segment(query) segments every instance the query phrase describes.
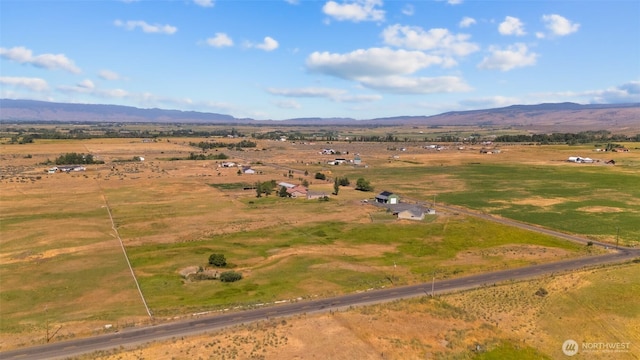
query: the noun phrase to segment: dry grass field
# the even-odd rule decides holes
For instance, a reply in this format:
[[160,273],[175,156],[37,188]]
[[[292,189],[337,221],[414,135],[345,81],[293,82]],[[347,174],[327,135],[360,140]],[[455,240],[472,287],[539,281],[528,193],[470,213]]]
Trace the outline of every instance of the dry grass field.
[[[160,359],[448,359],[488,358],[495,359],[568,359],[561,351],[564,340],[575,339],[579,344],[605,342],[630,344],[628,350],[613,353],[603,350],[578,353],[580,359],[637,359],[640,348],[640,309],[627,307],[625,302],[632,301],[640,285],[640,273],[638,265],[623,265],[607,268],[546,277],[534,280],[485,288],[431,298],[427,297],[369,306],[333,313],[311,314],[285,319],[276,319],[197,336],[173,339],[127,350],[92,354],[84,358],[107,360]],[[535,294],[541,287],[549,292],[543,297]],[[606,296],[606,305],[599,302]]]
[[[238,174],[238,168],[219,168],[221,160],[169,161],[200,150],[188,144],[207,139],[169,138],[145,143],[140,139],[41,140],[29,144],[0,144],[0,350],[91,335],[151,323],[123,253],[124,246],[144,296],[157,321],[222,307],[226,301],[240,305],[298,297],[327,296],[372,287],[425,281],[437,265],[440,278],[569,258],[599,251],[445,212],[421,222],[399,221],[379,208],[362,203],[382,190],[394,190],[413,200],[429,204],[435,196],[469,190],[470,183],[441,169],[468,164],[513,164],[545,168],[566,166],[565,159],[589,148],[504,146],[500,154],[480,154],[480,146],[433,151],[412,144],[403,150],[384,143],[300,143],[260,140],[257,147],[242,151],[218,149],[235,162],[253,167],[258,174]],[[554,359],[553,340],[557,324],[541,321],[521,329],[512,323],[504,330],[498,318],[476,316],[465,303],[484,304],[468,293],[432,300],[418,300],[332,314],[316,315],[249,326],[211,336],[176,341],[113,356],[120,358],[290,358],[422,358],[432,356],[456,357],[477,344],[497,346],[503,338],[510,344],[526,331],[547,331],[546,343],[537,343],[529,336],[526,343]],[[333,192],[333,177],[348,176],[352,184],[326,202],[278,198],[276,194],[256,199],[256,191],[242,187],[273,180],[297,183],[307,180],[312,191]],[[190,266],[206,266],[208,255],[219,250],[225,252],[233,270],[241,272],[245,278],[236,284],[184,281],[179,272]],[[86,171],[48,174],[45,162],[68,152],[91,154],[105,164],[86,165]],[[329,156],[320,154],[322,148],[333,148],[347,158],[362,154],[363,167],[326,165]],[[640,159],[634,152],[611,154],[621,166],[614,169],[618,174],[638,174]],[[522,204],[541,208],[567,203],[567,198],[532,195],[519,200]],[[371,179],[376,190],[370,194],[352,189],[357,177]],[[621,212],[615,205],[583,206],[584,213]],[[637,340],[637,326],[615,330]],[[502,299],[491,299],[486,306],[501,307]],[[316,172],[327,174],[329,181],[314,179]],[[122,162],[143,155],[143,162]],[[502,207],[499,198],[490,206]],[[558,295],[551,291],[545,302]],[[637,325],[637,312],[630,317]],[[215,139],[232,143],[237,139]],[[637,266],[628,269],[637,273]]]

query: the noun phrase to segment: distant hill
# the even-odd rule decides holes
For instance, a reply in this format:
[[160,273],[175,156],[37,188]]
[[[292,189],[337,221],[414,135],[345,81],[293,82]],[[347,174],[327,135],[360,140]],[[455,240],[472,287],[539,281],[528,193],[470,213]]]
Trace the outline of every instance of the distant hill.
[[584,105],[573,103],[546,103],[535,105],[516,105],[500,108],[477,110],[448,112],[432,116],[412,116],[377,119],[371,120],[376,123],[392,123],[408,125],[459,126],[478,126],[502,128],[509,127],[541,132],[575,132],[591,130],[606,130],[636,134],[640,132],[640,103],[628,104],[600,104]]
[[229,115],[191,111],[155,109],[143,109],[129,106],[111,105],[58,103],[28,100],[0,99],[0,121],[5,122],[29,121],[36,122],[54,121],[65,122],[134,122],[169,123],[247,124],[318,125],[369,125],[385,126],[392,125],[427,126],[477,126],[501,128],[508,127],[538,132],[576,132],[590,130],[607,130],[632,134],[640,133],[640,103],[628,104],[600,104],[584,105],[573,103],[549,103],[534,105],[516,105],[500,108],[464,111],[454,111],[432,116],[402,116],[364,120],[356,120],[349,118],[302,118],[277,121],[267,120],[239,119]]
[[28,100],[20,100],[0,99],[0,118],[3,122],[10,121],[49,121],[72,122],[143,122],[166,123],[231,123],[250,122],[250,119],[237,119],[229,115],[191,111],[170,110],[158,109],[143,109],[129,106],[94,104],[59,103]]

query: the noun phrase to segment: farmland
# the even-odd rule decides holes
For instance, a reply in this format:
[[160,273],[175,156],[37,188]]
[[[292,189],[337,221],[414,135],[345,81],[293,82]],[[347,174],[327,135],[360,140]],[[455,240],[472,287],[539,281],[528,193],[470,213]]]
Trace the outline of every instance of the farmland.
[[[0,144],[2,175],[0,186],[2,244],[0,263],[2,324],[0,350],[78,337],[210,311],[297,298],[325,297],[368,289],[429,281],[433,275],[446,278],[600,253],[606,251],[446,211],[417,222],[397,219],[387,211],[364,202],[383,190],[395,191],[403,200],[430,205],[441,202],[615,244],[637,246],[640,235],[640,188],[640,157],[637,152],[594,154],[594,145],[503,145],[498,154],[480,154],[481,145],[448,146],[443,151],[426,150],[424,140],[404,143],[373,143],[342,140],[315,142],[257,140],[256,148],[208,150],[256,170],[256,174],[238,174],[238,168],[220,168],[221,160],[173,160],[201,150],[189,144],[210,138],[156,138],[35,140],[32,144]],[[185,279],[181,272],[190,267],[207,267],[210,253],[225,253],[230,269],[242,273],[243,279],[233,284]],[[309,189],[330,194],[328,201],[282,198],[274,194],[257,197],[253,185],[268,181],[309,182]],[[86,171],[47,174],[47,161],[69,152],[90,154],[105,163],[86,165]],[[585,154],[603,160],[616,159],[616,165],[566,163],[567,157]],[[437,312],[444,305],[447,320],[457,314],[446,305],[431,302],[424,311],[411,301],[405,311]],[[362,165],[326,165],[333,157],[353,158],[355,153],[362,157]],[[154,319],[149,319],[128,267],[127,257]],[[353,186],[358,178],[367,178],[375,188],[373,192],[356,191]],[[334,177],[348,177],[352,183],[332,196]],[[452,304],[468,312],[464,301],[452,296]],[[336,149],[340,155],[320,155],[322,148]],[[505,334],[492,328],[486,333],[501,339]],[[218,138],[214,141],[237,143],[234,138]],[[315,179],[315,173],[327,174],[328,180]],[[549,322],[544,331],[550,334],[554,325]],[[624,314],[637,322],[638,313]],[[314,322],[335,321],[319,316]],[[637,266],[630,265],[628,273],[637,272]],[[145,161],[123,161],[142,156]],[[399,133],[412,133],[412,129],[399,129]],[[239,129],[247,132],[271,129]],[[495,320],[483,319],[489,327]],[[543,346],[546,354],[555,354]]]

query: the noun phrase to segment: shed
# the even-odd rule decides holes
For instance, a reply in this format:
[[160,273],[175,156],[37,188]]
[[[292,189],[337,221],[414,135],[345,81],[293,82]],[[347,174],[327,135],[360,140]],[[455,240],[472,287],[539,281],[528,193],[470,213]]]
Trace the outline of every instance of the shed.
[[388,191],[383,191],[375,197],[375,201],[379,203],[388,204],[398,204],[400,199],[399,196]]
[[307,198],[307,200],[319,199],[327,197],[330,197],[324,192],[312,191],[308,191],[306,196]]

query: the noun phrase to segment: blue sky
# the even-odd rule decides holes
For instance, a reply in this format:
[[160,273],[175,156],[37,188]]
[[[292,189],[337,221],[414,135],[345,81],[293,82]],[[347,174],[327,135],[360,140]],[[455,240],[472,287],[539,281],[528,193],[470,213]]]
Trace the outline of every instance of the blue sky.
[[348,117],[360,119],[406,115],[432,115],[444,112],[547,102],[608,103],[640,102],[640,0],[545,1],[405,0],[252,0],[101,1],[97,0],[0,0],[0,97],[65,102],[116,104],[140,107],[204,111],[258,119],[285,119],[303,117]]

